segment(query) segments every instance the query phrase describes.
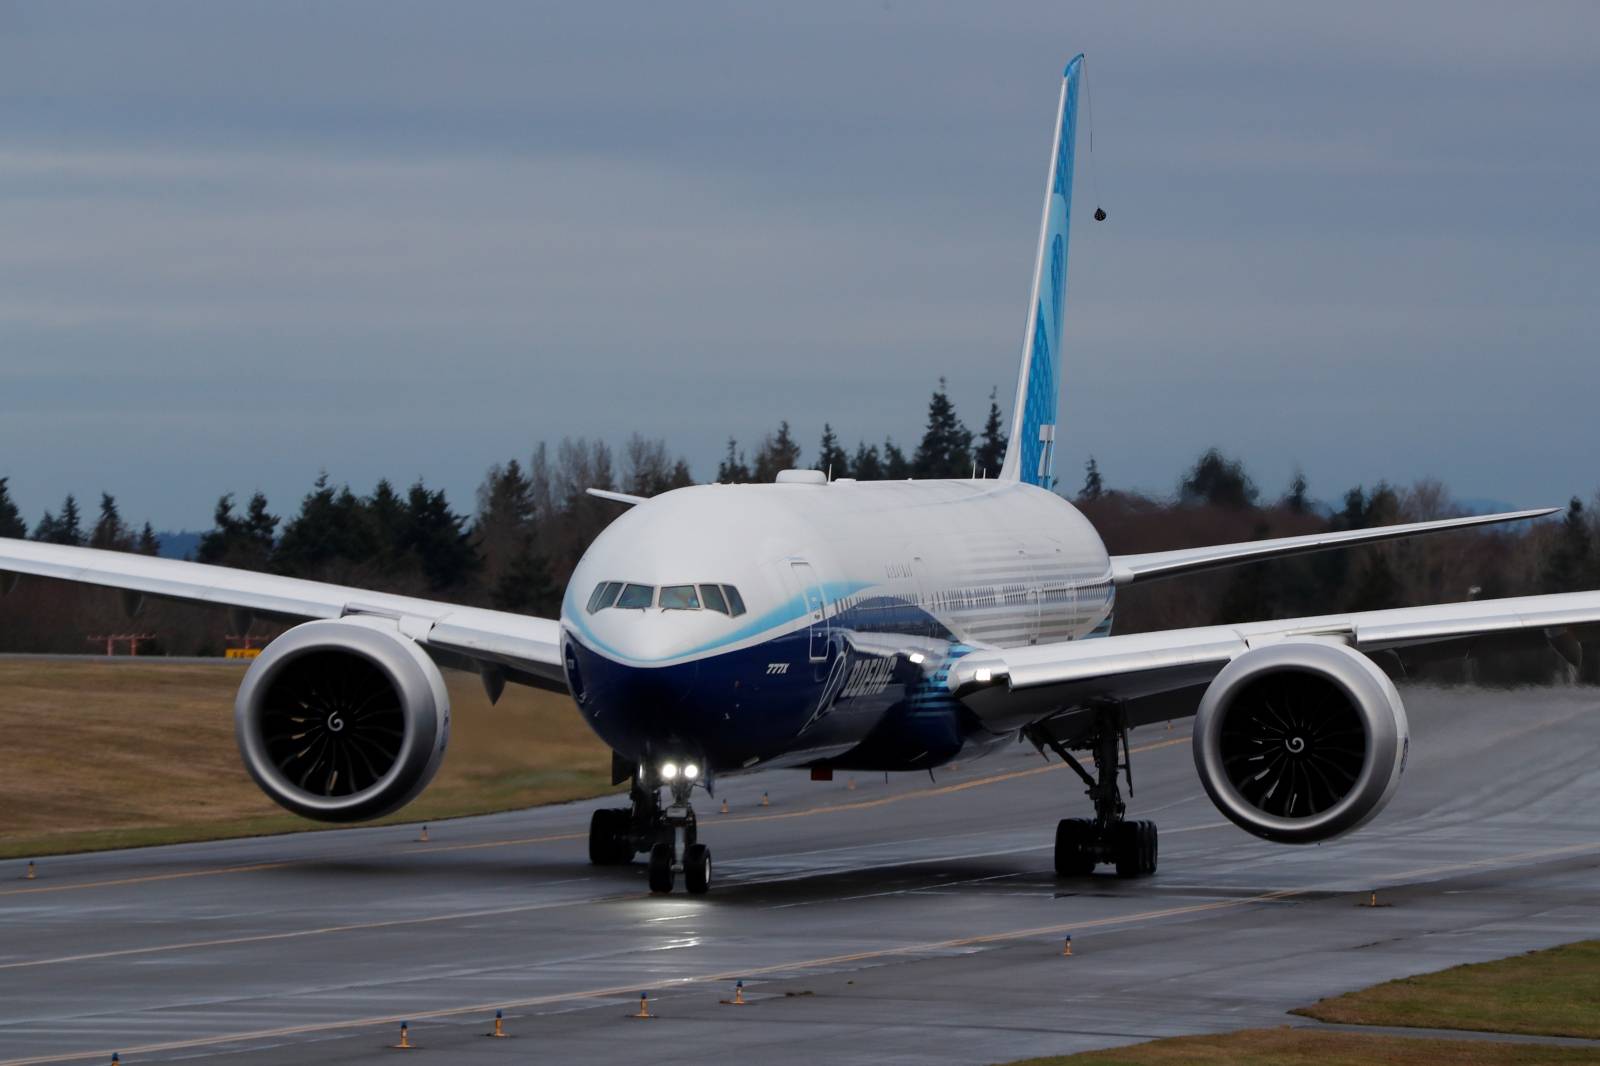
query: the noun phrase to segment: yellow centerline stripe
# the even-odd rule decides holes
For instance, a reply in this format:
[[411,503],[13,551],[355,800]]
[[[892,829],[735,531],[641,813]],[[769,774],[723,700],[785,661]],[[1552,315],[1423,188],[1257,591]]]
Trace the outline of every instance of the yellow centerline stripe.
[[[1062,770],[1065,764],[1052,763],[1046,765],[930,788],[918,789],[874,799],[820,805],[796,811],[727,816],[705,821],[705,826],[746,824],[872,809],[906,800],[934,798],[976,788]],[[407,853],[422,853],[493,848],[559,840],[584,839],[587,833],[573,833],[556,836],[496,840],[454,845],[441,845],[406,849]],[[1140,753],[1191,742],[1188,736],[1169,739],[1132,749],[1130,753]]]
[[0,891],[0,896],[32,894],[149,883],[173,880],[278,869],[303,864],[306,860],[286,860],[274,862],[129,877],[107,880],[61,884],[54,884]]
[[[703,975],[663,979],[658,984],[675,988],[809,969],[1000,942],[1088,928],[1096,928],[1239,907],[1300,895],[1308,889],[1274,891],[1244,898],[1166,908],[1078,922],[1014,930],[793,961]],[[117,1049],[127,1055],[150,1054],[317,1033],[323,1033],[397,1024],[401,1021],[431,1020],[499,1010],[513,1010],[581,1000],[637,995],[640,985],[630,984],[446,1008],[216,1035]],[[32,1066],[110,1056],[112,1049],[53,1054],[0,1061],[0,1066]]]
[[[1237,899],[1214,901],[1083,920],[781,963],[711,974],[661,980],[660,984],[675,988],[751,977],[1030,938],[1208,912],[1288,899],[1314,892],[1313,887],[1275,890]],[[510,1010],[591,999],[634,995],[640,986],[631,984],[471,1005],[219,1035],[124,1048],[128,1054],[148,1054],[317,1033],[335,1032],[394,1024],[406,1020],[440,1019],[496,1010]],[[1597,851],[1600,847],[1599,841],[1519,852],[1508,855],[1419,868],[1388,875],[1384,880],[1480,869],[1524,860]],[[109,1056],[112,1048],[1,1060],[0,1066],[36,1066]]]
[[636,892],[606,895],[420,916],[335,925],[305,929],[138,947],[6,963],[0,963],[0,970],[6,970],[195,949],[294,939],[314,936],[499,916],[551,909],[648,898],[648,894]]
[[[717,821],[718,825],[743,824],[870,809],[905,800],[931,798],[979,787],[1061,770],[1064,764],[1050,764],[1025,770],[1014,771],[928,789],[920,789],[872,800],[818,806],[790,812],[731,816]],[[296,859],[282,861],[63,884],[52,884],[0,890],[0,896],[47,893],[106,887],[114,887],[183,879],[262,871],[315,864],[315,860]],[[405,854],[462,851],[586,839],[587,832],[566,833],[459,844],[444,844],[404,849]],[[1132,749],[1133,754],[1189,742],[1189,737],[1179,737]]]

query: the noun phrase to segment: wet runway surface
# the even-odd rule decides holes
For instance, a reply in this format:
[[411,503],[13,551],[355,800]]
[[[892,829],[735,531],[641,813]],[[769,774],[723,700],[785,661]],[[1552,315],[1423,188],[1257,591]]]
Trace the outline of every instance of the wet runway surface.
[[[811,781],[792,771],[725,780],[730,813],[699,797],[701,836],[715,854],[716,881],[709,897],[649,896],[643,867],[599,869],[585,863],[589,802],[431,825],[424,844],[413,825],[42,859],[37,880],[24,882],[20,862],[0,867],[0,1064],[122,1060],[341,1063],[383,1060],[404,1019],[419,1062],[675,1062],[984,1063],[1126,1043],[1160,1036],[1296,1023],[1286,1009],[1395,977],[1600,935],[1600,691],[1404,690],[1413,730],[1411,761],[1394,803],[1368,827],[1333,844],[1296,848],[1264,844],[1222,821],[1196,782],[1186,722],[1136,731],[1131,814],[1161,825],[1161,868],[1153,878],[1056,880],[1049,850],[1056,818],[1089,812],[1080,781],[1026,747],[937,774]],[[496,1009],[503,1011],[508,1040],[486,1039]],[[630,1019],[647,991],[653,1020]],[[727,1005],[741,979],[747,1005]]]

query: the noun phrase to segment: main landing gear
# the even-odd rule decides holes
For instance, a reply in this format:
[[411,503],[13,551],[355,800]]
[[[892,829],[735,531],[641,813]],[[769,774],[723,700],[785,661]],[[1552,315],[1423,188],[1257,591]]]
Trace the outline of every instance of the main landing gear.
[[632,862],[636,854],[648,853],[648,885],[654,894],[672,893],[678,873],[682,873],[686,890],[692,895],[706,894],[712,879],[712,860],[709,848],[697,841],[696,817],[689,801],[696,780],[677,771],[665,785],[670,794],[670,803],[662,807],[660,794],[663,783],[645,785],[641,779],[645,771],[642,767],[633,774],[629,808],[599,809],[592,814],[589,836],[590,863],[597,865],[625,865]]
[[1109,704],[1095,707],[1092,727],[1071,740],[1071,747],[1091,751],[1095,763],[1093,776],[1073,755],[1069,747],[1049,732],[1047,722],[1027,733],[1041,751],[1048,745],[1085,783],[1095,809],[1095,818],[1065,818],[1058,823],[1054,850],[1055,870],[1060,877],[1088,876],[1100,862],[1113,865],[1119,877],[1129,878],[1151,874],[1157,869],[1158,835],[1155,822],[1124,819],[1125,807],[1118,785],[1118,771],[1125,771],[1131,795],[1132,786],[1126,720],[1119,705]]

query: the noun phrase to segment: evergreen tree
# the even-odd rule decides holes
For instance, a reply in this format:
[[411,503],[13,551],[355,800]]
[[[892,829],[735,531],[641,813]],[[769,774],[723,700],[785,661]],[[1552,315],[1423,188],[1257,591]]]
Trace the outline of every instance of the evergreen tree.
[[1206,451],[1180,483],[1180,498],[1185,505],[1206,505],[1241,510],[1253,507],[1259,493],[1255,485],[1245,472],[1241,461],[1227,458],[1215,447]]
[[864,441],[859,443],[850,465],[852,476],[861,481],[873,481],[882,480],[885,476],[884,468],[876,445],[869,445]]
[[745,461],[745,455],[737,450],[736,440],[730,436],[726,456],[719,466],[716,481],[723,484],[748,483],[751,479],[751,472]]
[[1003,430],[1001,414],[997,401],[997,390],[991,389],[989,411],[974,459],[980,475],[992,478],[997,476],[1003,464],[1007,445],[1007,437]]
[[903,480],[911,477],[912,471],[911,464],[902,449],[890,439],[886,439],[883,448],[883,480]]
[[372,559],[375,553],[374,529],[369,521],[364,502],[353,494],[347,485],[335,490],[325,472],[318,477],[311,492],[303,498],[300,513],[286,523],[274,556],[277,567],[286,574],[323,579],[340,576],[329,568],[348,574],[351,564],[362,564]]
[[827,472],[835,479],[853,476],[850,471],[849,457],[840,444],[830,424],[826,422],[819,446],[819,453],[815,468]]
[[410,488],[406,502],[402,547],[414,553],[431,588],[437,592],[460,586],[479,566],[480,560],[466,528],[466,516],[457,514],[450,509],[443,490],[429,491],[420,479]]
[[0,537],[17,539],[27,537],[27,528],[19,510],[10,496],[8,488],[8,478],[0,478]]
[[960,421],[947,393],[946,381],[942,376],[929,402],[927,423],[923,439],[916,452],[912,464],[912,476],[923,479],[942,478],[964,478],[972,475],[972,434]]
[[1095,458],[1092,454],[1086,463],[1084,484],[1077,498],[1082,501],[1094,501],[1100,499],[1104,492],[1103,480]]
[[133,534],[122,522],[119,510],[112,495],[102,492],[102,497],[99,516],[89,538],[89,546],[100,549],[128,551],[133,548]]
[[59,517],[46,510],[34,532],[33,539],[37,541],[74,546],[82,546],[84,542],[78,505],[73,495],[68,494],[63,502],[61,513]]
[[528,613],[548,611],[558,598],[546,556],[539,549],[539,513],[533,479],[525,475],[515,459],[504,466],[494,466],[479,491],[479,509],[473,532],[493,606],[500,609]]
[[1572,497],[1553,549],[1545,561],[1540,577],[1541,591],[1548,593],[1579,591],[1589,584],[1594,564],[1594,549],[1592,537],[1584,507],[1580,499]]
[[799,468],[801,450],[792,437],[789,424],[785,419],[781,423],[776,433],[767,437],[758,451],[752,466],[752,479],[758,483],[769,483],[775,480],[777,474],[783,470]]
[[254,570],[266,570],[271,566],[278,518],[267,512],[267,501],[262,493],[256,491],[250,500],[246,516],[240,519],[234,512],[232,493],[221,497],[215,509],[213,529],[202,535],[196,550],[196,559],[200,562]]
[[160,555],[160,541],[148,520],[142,527],[134,550],[143,555],[156,556]]
[[1283,499],[1283,506],[1293,514],[1306,514],[1310,508],[1310,503],[1308,495],[1308,484],[1304,471],[1297,468],[1289,489]]
[[361,509],[369,530],[371,556],[367,559],[381,574],[397,578],[411,564],[419,561],[409,558],[411,519],[408,501],[399,495],[387,479],[380,479]]

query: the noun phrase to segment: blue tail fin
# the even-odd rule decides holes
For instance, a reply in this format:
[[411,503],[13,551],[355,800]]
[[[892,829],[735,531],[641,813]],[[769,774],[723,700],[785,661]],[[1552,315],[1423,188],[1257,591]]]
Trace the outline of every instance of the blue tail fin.
[[1061,333],[1066,292],[1067,258],[1078,94],[1084,56],[1074,57],[1065,68],[1032,289],[1030,311],[1013,414],[1011,434],[1000,477],[1050,488],[1054,485],[1053,467],[1060,382]]

